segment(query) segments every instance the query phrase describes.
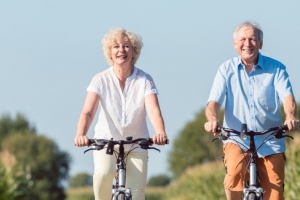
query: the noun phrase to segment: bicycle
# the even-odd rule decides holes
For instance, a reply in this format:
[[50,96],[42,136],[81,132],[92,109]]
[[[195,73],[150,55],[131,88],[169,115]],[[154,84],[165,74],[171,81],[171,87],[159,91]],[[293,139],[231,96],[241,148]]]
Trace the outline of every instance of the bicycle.
[[[244,187],[242,200],[263,200],[263,189],[260,185],[259,179],[256,166],[256,162],[258,157],[257,150],[264,144],[269,140],[274,138],[279,139],[286,137],[292,138],[294,137],[284,134],[284,130],[288,130],[288,127],[286,125],[270,128],[261,132],[247,131],[247,124],[242,124],[241,131],[238,131],[233,129],[222,127],[218,127],[217,130],[220,133],[218,137],[213,139],[212,142],[218,139],[227,140],[231,135],[231,133],[238,135],[243,139],[250,137],[250,142],[249,151],[250,149],[249,158],[250,156],[249,162],[247,166],[247,169],[249,173],[249,179],[248,184],[245,184]],[[254,137],[258,135],[263,135],[268,133],[272,132],[257,148],[254,141]]]
[[[106,146],[106,154],[112,155],[115,153],[117,159],[116,164],[116,175],[114,179],[114,182],[112,186],[112,200],[131,200],[132,198],[131,189],[125,187],[126,179],[126,163],[125,159],[130,152],[137,148],[141,148],[146,150],[148,149],[152,149],[156,150],[160,152],[160,150],[156,148],[151,146],[153,142],[152,138],[142,138],[134,139],[130,136],[126,136],[126,140],[113,140],[113,137],[109,140],[103,139],[89,139],[89,146],[94,146],[84,151],[84,153],[91,150],[103,150]],[[132,146],[129,151],[125,155],[124,148],[124,144],[136,144],[139,146]],[[114,150],[114,145],[119,145],[119,151]],[[167,139],[165,144],[170,143]]]

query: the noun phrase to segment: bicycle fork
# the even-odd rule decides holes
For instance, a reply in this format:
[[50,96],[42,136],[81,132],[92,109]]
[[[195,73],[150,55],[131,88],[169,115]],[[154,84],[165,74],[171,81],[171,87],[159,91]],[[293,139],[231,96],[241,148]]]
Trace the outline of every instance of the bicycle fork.
[[118,158],[117,165],[117,173],[115,179],[116,182],[115,183],[113,186],[112,191],[112,198],[113,200],[118,199],[119,196],[124,196],[124,199],[127,200],[131,200],[132,197],[131,190],[130,188],[125,188],[126,178],[126,172],[124,160],[123,161],[124,155],[124,147],[122,146],[120,146],[120,150],[117,160]]
[[[243,192],[244,196],[243,200],[248,200],[250,194],[255,194],[257,200],[262,200],[262,196],[263,190],[258,184],[257,175],[257,167],[255,162],[251,161],[249,168],[249,183],[248,187],[244,187]],[[251,159],[253,159],[252,157]]]

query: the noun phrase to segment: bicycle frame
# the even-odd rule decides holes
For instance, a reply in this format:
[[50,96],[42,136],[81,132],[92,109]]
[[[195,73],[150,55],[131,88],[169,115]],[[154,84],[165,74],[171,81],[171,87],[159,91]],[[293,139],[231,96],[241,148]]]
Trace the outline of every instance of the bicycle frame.
[[243,191],[243,200],[248,200],[249,195],[252,193],[254,193],[258,200],[262,200],[263,189],[260,185],[257,175],[257,159],[258,157],[254,140],[254,135],[250,134],[250,152],[249,157],[250,155],[249,170],[249,185],[245,185]]
[[125,169],[126,164],[124,159],[125,157],[124,147],[122,143],[121,143],[119,147],[119,153],[118,153],[116,165],[117,169],[117,173],[115,179],[115,184],[113,185],[112,192],[112,200],[117,200],[119,195],[122,194],[124,194],[126,200],[131,200],[132,196],[131,193],[131,189],[125,187],[126,181],[126,167]]
[[[263,135],[272,131],[274,131],[268,137],[272,135],[274,139],[275,138],[280,139],[284,137],[288,137],[293,139],[293,137],[288,135],[283,135],[284,131],[284,130],[288,130],[288,127],[285,125],[277,127],[274,127],[261,132],[247,131],[247,125],[242,123],[242,127],[241,131],[239,131],[232,129],[222,127],[218,127],[217,129],[220,133],[218,138],[214,138],[212,141],[216,140],[217,139],[225,140],[229,138],[230,137],[230,133],[233,133],[238,135],[243,139],[247,138],[248,136],[250,137],[250,141],[249,150],[250,150],[249,157],[250,157],[249,164],[247,168],[248,171],[249,169],[249,185],[245,184],[244,186],[243,193],[243,200],[262,200],[263,193],[263,189],[260,185],[257,169],[257,162],[258,156],[257,151],[264,143],[272,138],[267,139],[257,148],[255,144],[254,137],[257,135]],[[225,131],[223,132],[220,131]]]

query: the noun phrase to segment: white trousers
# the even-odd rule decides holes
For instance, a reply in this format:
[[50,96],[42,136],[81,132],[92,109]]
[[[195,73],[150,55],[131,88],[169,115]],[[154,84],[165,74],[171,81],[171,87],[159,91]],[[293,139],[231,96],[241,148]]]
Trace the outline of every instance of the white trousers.
[[[113,179],[116,175],[116,156],[106,154],[106,149],[98,151],[93,151],[94,163],[93,187],[94,191],[95,200],[111,200],[112,194],[112,189]],[[125,160],[127,164],[126,165],[126,187],[131,188],[132,196],[132,200],[145,200],[145,189],[147,180],[148,158],[148,150],[144,150],[141,152],[131,152]]]

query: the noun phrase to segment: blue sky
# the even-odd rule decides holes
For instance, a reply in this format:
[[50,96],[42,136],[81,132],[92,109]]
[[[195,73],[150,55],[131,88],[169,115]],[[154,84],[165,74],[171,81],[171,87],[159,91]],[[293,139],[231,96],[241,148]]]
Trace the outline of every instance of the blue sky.
[[[91,0],[87,1],[71,0],[29,0],[25,1],[9,0],[0,0],[0,115],[7,113],[14,117],[17,112],[23,113],[36,128],[38,132],[56,141],[61,149],[70,153],[73,159],[71,166],[71,175],[81,172],[93,173],[92,154],[83,154],[84,148],[76,148],[73,144],[77,122],[86,94],[86,89],[93,75],[109,67],[103,56],[100,42],[103,36],[112,27],[123,27],[142,36],[144,44],[141,55],[136,66],[151,74],[154,79],[159,90],[159,97],[168,135],[172,141],[189,120],[193,120],[195,114],[204,108],[215,73],[219,65],[226,60],[237,55],[232,45],[232,32],[236,25],[243,21],[248,20],[259,22],[264,32],[264,45],[261,52],[265,55],[278,59],[286,65],[294,88],[296,99],[300,102],[299,55],[300,38],[299,13],[300,1],[242,1],[238,0],[226,1],[214,1],[194,0],[182,1],[176,0],[168,1],[154,0],[150,1],[134,0],[127,1]],[[161,153],[151,152],[149,162],[149,176],[168,172],[167,157],[172,145],[160,147]],[[93,136],[93,127],[90,128],[89,137]]]

